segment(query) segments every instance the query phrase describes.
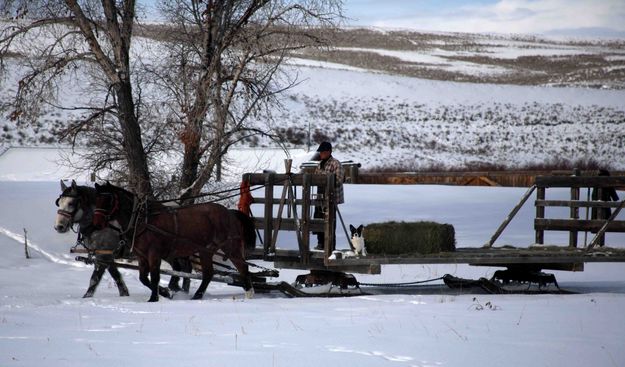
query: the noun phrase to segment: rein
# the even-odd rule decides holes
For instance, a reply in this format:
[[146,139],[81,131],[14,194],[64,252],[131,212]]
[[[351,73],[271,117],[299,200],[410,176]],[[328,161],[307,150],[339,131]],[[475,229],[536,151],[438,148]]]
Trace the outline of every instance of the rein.
[[[182,198],[182,196],[174,199],[169,199],[154,201],[154,202],[163,204],[173,202],[177,203],[184,200],[201,198],[209,196],[214,196],[227,193],[234,192],[234,194],[222,197],[207,201],[205,202],[216,202],[236,197],[240,195],[240,187],[235,187],[235,188],[219,191],[207,193],[201,193],[197,195]],[[246,189],[247,192],[252,192],[263,188],[267,185],[262,184],[250,189]],[[273,185],[278,185],[284,183],[289,179],[283,179],[285,180],[275,181]],[[189,205],[195,205],[194,203]]]

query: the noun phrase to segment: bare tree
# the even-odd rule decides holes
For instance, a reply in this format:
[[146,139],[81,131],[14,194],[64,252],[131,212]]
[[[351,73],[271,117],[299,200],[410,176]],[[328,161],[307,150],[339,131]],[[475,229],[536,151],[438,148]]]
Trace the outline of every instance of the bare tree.
[[[138,193],[152,195],[155,186],[167,187],[172,179],[178,180],[178,192],[189,201],[208,183],[230,146],[253,135],[270,133],[250,121],[269,110],[277,95],[295,83],[294,77],[282,72],[283,61],[298,49],[325,45],[322,31],[341,19],[341,0],[163,0],[159,8],[170,22],[160,28],[166,30],[165,37],[150,45],[155,54],[167,56],[164,61],[153,57],[145,60],[130,51],[136,19],[134,0],[6,0],[0,7],[0,13],[12,16],[13,22],[2,28],[0,35],[0,68],[8,56],[22,55],[27,72],[20,79],[12,115],[16,121],[34,119],[40,111],[36,107],[43,105],[80,111],[80,117],[64,130],[63,136],[73,139],[81,136],[92,146],[87,155],[92,170],[112,169],[120,175],[127,173],[129,186]],[[62,106],[56,100],[59,85],[66,85],[65,78],[76,70],[92,70],[89,82],[99,85],[99,89],[88,106]],[[172,147],[172,137],[176,138],[182,154],[179,170],[173,178],[149,173],[157,171],[158,153]],[[142,92],[147,89],[156,90],[146,97]],[[37,39],[27,44],[28,36]]]
[[[143,143],[131,77],[130,49],[135,18],[135,0],[86,0],[82,1],[72,0],[57,1],[37,0],[6,0],[0,9],[4,16],[10,15],[14,21],[2,29],[0,36],[0,66],[5,66],[4,58],[12,52],[26,53],[25,59],[30,61],[26,73],[19,81],[18,90],[11,116],[16,121],[33,116],[33,111],[42,104],[54,105],[58,92],[56,83],[74,69],[95,67],[102,77],[106,90],[102,97],[98,108],[74,106],[73,108],[83,110],[83,118],[72,126],[71,132],[75,135],[97,120],[113,119],[120,134],[123,155],[128,169],[129,184],[136,192],[147,195],[152,194],[148,164]],[[31,42],[32,49],[24,49],[29,37],[38,37],[37,42]]]
[[336,0],[166,0],[160,2],[160,8],[173,28],[168,30],[165,44],[168,61],[161,64],[161,68],[153,70],[160,84],[169,91],[171,97],[170,114],[177,124],[176,131],[184,151],[179,183],[182,197],[191,197],[197,194],[213,176],[223,157],[233,144],[252,135],[269,133],[249,120],[268,108],[278,94],[294,84],[295,78],[281,72],[284,60],[294,51],[306,47],[325,45],[322,29],[335,26],[341,18],[341,2]]

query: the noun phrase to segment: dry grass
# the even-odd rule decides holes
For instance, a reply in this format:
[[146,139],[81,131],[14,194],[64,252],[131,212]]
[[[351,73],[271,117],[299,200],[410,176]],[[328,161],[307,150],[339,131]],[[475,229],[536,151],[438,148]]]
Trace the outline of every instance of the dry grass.
[[[456,55],[438,56],[449,60],[469,62],[478,66],[507,68],[510,72],[502,74],[492,74],[474,75],[467,73],[449,72],[430,65],[403,61],[398,58],[380,55],[374,52],[359,50],[338,50],[331,48],[324,50],[308,50],[304,52],[303,57],[317,60],[344,64],[388,73],[428,79],[483,83],[535,85],[583,86],[621,89],[625,88],[625,59],[610,57],[617,55],[622,56],[625,52],[625,41],[593,42],[572,41],[568,42],[547,40],[536,37],[502,37],[455,33],[437,34],[403,31],[382,32],[368,29],[342,29],[326,35],[334,47],[367,48],[400,51],[415,51],[429,54],[438,49],[453,52],[468,52],[479,55]],[[522,48],[539,52],[544,48],[579,48],[579,54],[565,54],[554,56],[522,56],[512,59],[496,58],[486,50],[504,46],[511,41],[516,41],[528,44]],[[501,41],[501,45],[497,46],[497,41]]]

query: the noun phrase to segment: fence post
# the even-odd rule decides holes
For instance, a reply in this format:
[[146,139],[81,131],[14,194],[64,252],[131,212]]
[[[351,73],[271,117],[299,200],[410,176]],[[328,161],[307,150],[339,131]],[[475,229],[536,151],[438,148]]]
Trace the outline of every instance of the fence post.
[[[569,247],[573,248],[577,247],[578,241],[578,231],[573,231],[573,230],[569,232]],[[570,215],[571,219],[578,220],[579,218],[579,207],[571,203],[570,211]],[[579,201],[580,193],[580,187],[571,187],[571,201]]]
[[[544,230],[536,230],[535,236],[536,242],[536,244],[544,244]],[[545,207],[543,206],[536,206],[536,219],[544,219],[545,213]],[[546,188],[544,187],[537,187],[537,200],[545,200],[545,196]]]
[[307,173],[303,173],[302,204],[302,236],[301,261],[304,265],[309,263],[310,244],[310,209],[311,187],[311,175]]
[[274,187],[273,183],[275,178],[274,173],[267,173],[265,176],[265,197],[264,220],[264,256],[268,256],[271,245],[272,240],[273,220],[273,195]]
[[327,209],[327,212],[325,216],[325,226],[324,261],[328,259],[331,254],[334,250],[335,242],[335,223],[336,219],[335,196],[335,174],[327,174],[325,194],[325,205]]

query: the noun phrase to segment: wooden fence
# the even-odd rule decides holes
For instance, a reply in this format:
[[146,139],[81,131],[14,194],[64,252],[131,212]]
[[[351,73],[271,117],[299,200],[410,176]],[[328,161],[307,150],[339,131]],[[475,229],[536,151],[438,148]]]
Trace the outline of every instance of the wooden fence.
[[[303,265],[308,265],[310,258],[310,233],[325,232],[324,245],[324,258],[329,258],[335,246],[335,236],[336,210],[329,210],[323,218],[312,218],[311,213],[315,207],[335,208],[335,176],[331,174],[324,175],[307,173],[301,174],[288,174],[266,173],[260,174],[250,173],[243,176],[243,180],[249,182],[251,186],[264,185],[264,196],[254,198],[253,203],[264,205],[263,218],[255,218],[256,229],[263,229],[263,258],[269,261],[276,252],[277,237],[280,230],[295,231],[297,237],[299,252],[293,256],[293,261],[298,261]],[[277,186],[282,188],[281,198],[274,197],[274,190]],[[278,205],[277,213],[274,212],[274,205]],[[284,212],[285,206],[287,211],[286,216]],[[295,195],[300,192],[299,198]]]
[[[601,200],[604,190],[614,190],[625,186],[625,176],[538,176],[535,181],[537,194],[535,203],[536,213],[534,225],[536,234],[536,244],[544,244],[544,231],[569,231],[569,247],[578,247],[578,232],[591,232],[595,235],[589,246],[603,245],[605,232],[625,232],[625,221],[616,219],[618,214],[625,204],[625,198],[621,198],[621,201],[605,201]],[[548,188],[570,188],[570,200],[546,200],[546,193]],[[570,207],[569,218],[545,218],[545,211],[546,207]],[[592,210],[597,214],[590,218],[586,216],[580,219],[580,208],[587,208]],[[588,194],[585,200],[581,200],[580,195],[583,188],[586,188],[588,193],[593,190],[595,199],[590,198]],[[614,209],[608,217],[604,212],[604,208]]]
[[[478,265],[501,266],[518,265],[565,270],[582,270],[584,262],[625,261],[625,250],[611,249],[609,254],[603,254],[597,258],[591,248],[602,243],[605,232],[625,232],[625,221],[616,219],[619,212],[625,205],[625,200],[620,201],[580,200],[584,188],[595,190],[601,198],[601,190],[616,189],[622,190],[625,186],[625,176],[596,176],[592,171],[590,176],[555,175],[537,176],[527,192],[498,229],[487,245],[481,248],[458,248],[455,252],[426,255],[413,254],[406,256],[374,256],[340,259],[329,259],[335,247],[335,231],[338,211],[330,210],[321,218],[314,218],[311,214],[315,207],[335,208],[334,175],[306,173],[292,174],[270,172],[264,173],[249,173],[242,176],[255,190],[253,204],[262,204],[262,218],[257,205],[255,223],[257,229],[262,230],[263,247],[256,249],[250,257],[272,261],[277,267],[300,269],[328,269],[364,273],[379,273],[381,264],[460,263]],[[494,242],[519,210],[532,196],[535,190],[537,195],[534,204],[536,212],[534,223],[537,244],[544,244],[544,231],[569,231],[569,244],[555,247],[534,247],[523,249],[493,248]],[[297,238],[298,250],[289,250],[275,248],[279,231],[294,231]],[[570,200],[547,200],[547,191],[552,188],[570,188]],[[325,233],[324,251],[311,251],[311,234],[317,232]],[[564,207],[569,209],[565,218],[547,218],[544,210],[548,207]],[[605,218],[601,210],[597,210],[596,218],[581,217],[580,208],[595,209],[614,208],[609,218]],[[595,235],[587,249],[578,249],[578,234],[588,231]],[[361,183],[362,175],[355,166],[349,168],[346,183]]]

